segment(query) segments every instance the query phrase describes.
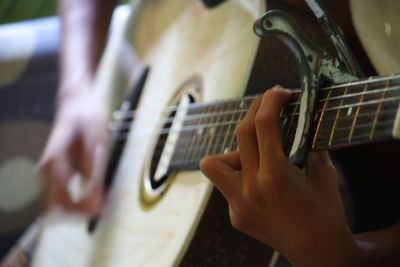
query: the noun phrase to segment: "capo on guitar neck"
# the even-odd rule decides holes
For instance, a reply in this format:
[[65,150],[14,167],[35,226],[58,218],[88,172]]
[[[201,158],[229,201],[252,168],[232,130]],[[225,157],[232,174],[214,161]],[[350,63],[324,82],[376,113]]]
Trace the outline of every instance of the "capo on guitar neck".
[[269,11],[260,17],[254,24],[254,31],[260,37],[271,34],[284,43],[293,54],[299,70],[301,90],[299,116],[295,135],[289,155],[290,162],[297,165],[302,165],[307,157],[310,145],[311,130],[315,112],[316,101],[319,88],[326,82],[337,83],[349,81],[357,79],[362,75],[362,71],[351,52],[348,48],[341,33],[326,12],[319,0],[305,0],[314,13],[324,30],[331,40],[338,56],[334,57],[321,48],[307,37],[288,14],[279,10],[273,10]]

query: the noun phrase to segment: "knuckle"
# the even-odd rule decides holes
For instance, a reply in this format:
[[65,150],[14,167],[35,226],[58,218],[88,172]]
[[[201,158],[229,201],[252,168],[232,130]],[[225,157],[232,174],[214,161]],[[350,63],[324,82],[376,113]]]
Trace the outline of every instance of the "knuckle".
[[264,110],[259,110],[256,115],[255,117],[255,121],[256,127],[258,126],[265,125],[269,120],[270,122],[270,116],[268,112]]
[[245,199],[250,203],[255,204],[259,203],[261,200],[262,194],[259,189],[259,187],[257,187],[254,185],[246,185],[242,187],[242,192],[244,199]]
[[266,125],[270,125],[274,123],[275,119],[269,109],[260,109],[257,113],[255,117],[255,121],[256,127],[265,127]]
[[236,128],[235,132],[238,137],[244,137],[248,136],[250,132],[251,132],[254,127],[254,122],[253,124],[251,120],[246,119],[242,121],[241,121],[237,127]]
[[215,163],[215,157],[213,156],[206,156],[200,161],[199,166],[201,171],[207,174],[208,173],[212,170]]
[[275,191],[281,191],[282,187],[284,187],[282,176],[282,175],[278,169],[272,166],[271,166],[260,169],[259,176],[263,178],[261,179],[260,180],[260,188],[263,192],[272,190]]
[[[273,90],[269,89],[271,90],[267,90],[264,95],[264,97],[271,99],[278,97],[282,94],[282,92],[278,90]],[[274,89],[273,87],[272,89]]]

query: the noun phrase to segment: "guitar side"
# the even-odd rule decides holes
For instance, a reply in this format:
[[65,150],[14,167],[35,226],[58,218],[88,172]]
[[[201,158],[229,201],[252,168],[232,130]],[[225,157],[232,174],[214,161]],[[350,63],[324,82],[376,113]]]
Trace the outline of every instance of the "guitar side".
[[[196,1],[146,1],[135,9],[139,12],[134,12],[118,35],[112,39],[102,62],[97,83],[97,89],[110,107],[117,101],[112,92],[121,92],[132,79],[128,56],[130,54],[143,65],[150,65],[150,72],[138,108],[138,112],[116,175],[114,184],[109,196],[105,214],[92,236],[87,231],[87,220],[83,218],[60,218],[55,214],[47,215],[36,252],[34,262],[35,266],[170,266],[178,265],[190,242],[208,199],[212,186],[199,171],[183,172],[176,174],[169,188],[158,203],[149,209],[144,209],[140,202],[140,186],[156,137],[150,133],[156,132],[163,108],[175,104],[174,99],[186,90],[195,90],[197,101],[204,102],[241,96],[246,87],[259,41],[252,31],[253,21],[265,10],[264,1],[229,1],[214,9],[206,9]],[[198,87],[194,88],[182,86],[193,80],[197,81]]]

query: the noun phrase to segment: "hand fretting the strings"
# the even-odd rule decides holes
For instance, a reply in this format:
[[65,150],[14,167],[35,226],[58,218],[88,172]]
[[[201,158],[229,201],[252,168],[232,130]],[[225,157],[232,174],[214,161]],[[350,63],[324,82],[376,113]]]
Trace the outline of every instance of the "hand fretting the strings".
[[[357,143],[384,140],[392,138],[392,130],[400,99],[400,74],[386,77],[380,77],[325,87],[320,90],[315,118],[314,133],[312,145],[312,150],[318,150]],[[237,150],[237,142],[234,132],[237,126],[247,111],[251,103],[257,96],[247,96],[239,99],[227,100],[210,103],[194,103],[190,104],[182,126],[179,130],[179,139],[174,152],[172,163],[174,169],[197,168],[199,162],[205,155],[221,154]],[[291,102],[285,106],[281,113],[281,126],[285,150],[288,154],[296,130],[299,106],[300,90],[293,90]],[[159,121],[160,131],[151,132],[152,135],[166,135],[171,133],[171,124],[175,118],[168,115],[176,111],[177,106],[171,106],[163,110],[164,118]],[[124,131],[117,136],[117,140],[123,140],[127,138],[128,133]],[[141,131],[137,131],[133,138],[139,138],[150,133]],[[136,117],[136,111],[126,113],[123,119]],[[131,127],[131,123],[125,123],[120,129],[127,130]],[[165,144],[165,138],[164,143],[157,144],[159,147]]]

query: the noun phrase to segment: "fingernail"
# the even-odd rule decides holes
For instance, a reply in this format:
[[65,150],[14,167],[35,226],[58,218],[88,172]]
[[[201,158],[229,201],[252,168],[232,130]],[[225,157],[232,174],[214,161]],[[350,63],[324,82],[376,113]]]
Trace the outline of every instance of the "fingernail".
[[285,92],[286,93],[291,94],[292,92],[292,90],[285,88],[280,85],[276,85],[272,88],[270,89],[273,90],[280,90]]
[[282,86],[278,84],[279,85],[275,85],[275,86],[270,89],[272,90],[276,90],[283,89],[283,87]]

